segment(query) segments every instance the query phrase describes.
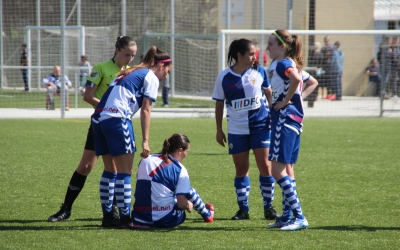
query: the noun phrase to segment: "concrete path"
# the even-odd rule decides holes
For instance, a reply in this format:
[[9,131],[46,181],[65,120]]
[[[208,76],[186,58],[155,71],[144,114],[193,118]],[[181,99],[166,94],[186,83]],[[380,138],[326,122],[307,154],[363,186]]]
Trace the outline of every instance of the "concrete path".
[[[376,97],[343,97],[342,101],[319,100],[314,103],[314,107],[312,108],[307,107],[307,102],[304,102],[304,110],[306,117],[378,117],[380,114],[380,100]],[[164,108],[155,106],[152,112],[152,118],[214,118],[214,108]],[[39,119],[46,118],[54,119],[61,118],[62,115],[60,109],[52,110],[47,110],[43,108],[34,108],[30,109],[16,108],[0,108],[0,119],[41,118]],[[384,109],[383,117],[400,117],[400,98],[392,98],[388,100],[385,100],[383,105]],[[75,109],[73,108],[68,111],[65,111],[65,118],[88,118],[93,113],[93,109],[89,108],[85,108]],[[139,112],[133,117],[139,117]]]

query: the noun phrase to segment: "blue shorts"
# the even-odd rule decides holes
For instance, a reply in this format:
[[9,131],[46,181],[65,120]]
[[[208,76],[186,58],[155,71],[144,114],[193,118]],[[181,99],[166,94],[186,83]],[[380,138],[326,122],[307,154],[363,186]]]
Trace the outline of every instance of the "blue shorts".
[[270,146],[271,131],[268,129],[260,129],[258,130],[252,130],[251,129],[250,134],[243,135],[235,134],[228,134],[228,138],[229,154],[236,154],[241,153],[247,151],[251,149],[264,148],[269,148]]
[[100,155],[111,154],[111,156],[116,156],[124,154],[136,152],[136,146],[132,124],[131,120],[124,119],[118,118],[110,118],[99,122],[92,119],[92,125],[95,147],[96,155]]
[[288,163],[291,164],[295,164],[297,161],[300,145],[300,132],[298,128],[298,124],[292,123],[289,119],[281,118],[276,118],[271,120],[271,145],[268,158],[270,161],[275,160],[278,162]]
[[[173,209],[166,215],[157,221],[155,221],[151,223],[143,223],[135,219],[135,223],[141,225],[145,225],[153,227],[166,227],[171,228],[177,226],[181,224],[185,221],[186,217],[186,215],[185,211],[178,208],[177,204],[175,204]],[[134,213],[135,215],[135,211],[132,211],[132,218],[135,218]]]

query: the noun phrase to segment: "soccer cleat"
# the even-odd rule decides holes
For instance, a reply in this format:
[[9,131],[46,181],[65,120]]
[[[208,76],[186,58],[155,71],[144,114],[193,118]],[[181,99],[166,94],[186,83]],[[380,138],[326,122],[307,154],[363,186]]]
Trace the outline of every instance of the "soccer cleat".
[[71,213],[72,210],[66,205],[62,204],[60,207],[60,210],[56,213],[50,216],[48,219],[49,222],[56,222],[66,220],[70,217]]
[[323,98],[322,99],[326,100],[330,100],[331,96],[331,94],[329,94]]
[[335,100],[336,98],[336,94],[333,94],[327,99],[331,100]]
[[308,228],[309,225],[307,220],[306,218],[302,219],[299,219],[297,218],[293,220],[288,225],[281,227],[281,231],[293,231],[300,230]]
[[270,207],[264,210],[264,215],[265,219],[269,220],[273,220],[279,217],[280,216],[275,210],[273,207],[273,206]]
[[238,210],[236,214],[230,219],[235,220],[242,220],[249,219],[249,214],[248,212],[241,209],[239,210]]
[[142,225],[136,224],[132,222],[128,222],[130,223],[124,223],[120,225],[120,229],[130,229],[134,230],[139,229],[150,229],[151,227],[146,225]]
[[120,220],[119,216],[117,217],[115,217],[114,213],[110,214],[104,215],[103,216],[101,227],[105,227],[108,228],[112,227],[116,227],[120,226]]
[[291,220],[284,221],[283,222],[282,217],[280,217],[276,219],[274,223],[272,223],[268,224],[268,227],[271,228],[281,228],[288,225],[289,223],[290,225]]
[[120,218],[118,211],[118,207],[115,205],[113,205],[112,208],[113,214],[113,218],[115,218],[119,220]]
[[120,220],[119,228],[122,229],[148,229],[152,227],[145,225],[143,225],[135,224],[132,219],[128,216],[129,217],[122,217]]
[[206,203],[205,206],[209,211],[211,215],[209,216],[211,217],[205,218],[204,217],[204,221],[207,222],[213,222],[214,214],[215,211],[214,206],[210,203]]

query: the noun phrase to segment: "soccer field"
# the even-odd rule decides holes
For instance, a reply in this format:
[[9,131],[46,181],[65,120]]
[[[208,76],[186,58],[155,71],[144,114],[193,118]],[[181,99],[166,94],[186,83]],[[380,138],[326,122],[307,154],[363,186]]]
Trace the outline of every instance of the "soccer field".
[[[213,203],[216,209],[214,223],[205,223],[197,213],[188,214],[187,222],[173,229],[155,229],[143,231],[104,229],[100,227],[102,215],[99,200],[99,180],[103,166],[101,160],[89,176],[84,188],[74,205],[71,217],[68,221],[57,223],[47,223],[47,217],[57,211],[63,200],[69,180],[80,159],[90,119],[0,119],[0,149],[2,153],[0,160],[0,188],[1,192],[0,215],[0,249],[206,249],[398,249],[400,238],[400,195],[399,190],[400,118],[309,118],[305,120],[299,159],[295,167],[297,188],[304,213],[310,224],[309,229],[296,232],[284,232],[266,227],[269,222],[263,218],[263,206],[258,184],[258,171],[252,156],[250,171],[251,184],[250,199],[250,221],[233,221],[229,219],[238,211],[233,183],[235,171],[231,157],[227,153],[227,149],[218,145],[215,140],[215,120],[211,118],[171,118],[167,119],[151,119],[150,146],[153,153],[160,151],[164,139],[176,132],[187,134],[191,142],[191,150],[183,163],[188,169],[192,185],[199,193],[205,202]],[[274,207],[281,213],[281,189],[276,185]],[[141,134],[139,119],[133,119],[134,126],[140,151]],[[138,153],[134,163],[135,173],[139,159]],[[132,174],[133,187],[136,174]]]

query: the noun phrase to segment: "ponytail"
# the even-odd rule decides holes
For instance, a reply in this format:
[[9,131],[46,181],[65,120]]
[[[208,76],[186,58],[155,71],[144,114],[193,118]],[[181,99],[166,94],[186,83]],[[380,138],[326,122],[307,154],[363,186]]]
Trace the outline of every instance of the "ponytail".
[[286,57],[290,57],[296,64],[297,69],[300,71],[303,67],[302,48],[302,44],[301,37],[297,35],[292,35],[286,30],[277,30],[273,33],[277,38],[278,44],[280,45],[284,44],[286,47],[285,55]]
[[152,46],[143,57],[143,58],[139,64],[127,69],[122,70],[117,76],[126,75],[138,69],[145,68],[150,68],[154,67],[157,63],[164,63],[165,67],[173,63],[170,56],[165,51],[161,50],[156,46]]
[[[228,65],[232,65],[236,63],[237,63],[238,60],[237,53],[239,53],[242,55],[243,55],[248,51],[249,51],[250,46],[254,46],[254,42],[250,40],[244,38],[240,38],[242,39],[239,39],[232,41],[229,47],[228,53],[228,57],[227,61]],[[257,69],[258,65],[257,59],[254,63],[253,67]]]
[[190,142],[186,135],[177,133],[173,135],[169,138],[164,140],[162,151],[161,150],[162,157],[165,162],[169,162],[169,160],[168,155],[174,152],[180,148],[184,150],[188,149],[188,144],[190,144]]
[[302,44],[300,36],[296,35],[292,35],[292,38],[291,49],[287,51],[287,56],[288,56],[294,60],[299,71],[302,70],[303,66],[302,48]]

